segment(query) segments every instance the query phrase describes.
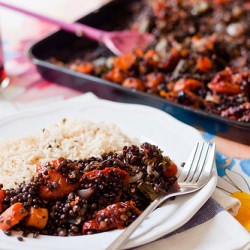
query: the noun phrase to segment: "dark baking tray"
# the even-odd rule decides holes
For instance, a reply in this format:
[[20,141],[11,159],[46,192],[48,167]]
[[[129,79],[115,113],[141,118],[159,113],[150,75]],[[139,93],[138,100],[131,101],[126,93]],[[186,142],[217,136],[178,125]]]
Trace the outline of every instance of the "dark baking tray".
[[[109,52],[96,43],[84,38],[80,38],[64,31],[58,31],[33,45],[29,50],[28,54],[34,64],[36,65],[38,70],[45,79],[52,81],[65,86],[86,92],[90,91],[97,95],[98,97],[119,102],[144,104],[158,108],[172,115],[183,122],[210,133],[214,134],[240,142],[244,144],[250,145],[250,124],[234,121],[199,110],[168,101],[162,98],[138,91],[126,88],[114,83],[89,75],[85,75],[55,64],[48,62],[48,58],[54,57],[65,62],[75,55],[88,56],[88,51],[96,51],[96,55],[101,54],[109,54]],[[128,0],[115,0],[103,6],[99,9],[89,14],[78,21],[100,29],[110,30],[113,26],[117,29],[124,29],[132,18],[135,11],[146,11],[144,1]]]

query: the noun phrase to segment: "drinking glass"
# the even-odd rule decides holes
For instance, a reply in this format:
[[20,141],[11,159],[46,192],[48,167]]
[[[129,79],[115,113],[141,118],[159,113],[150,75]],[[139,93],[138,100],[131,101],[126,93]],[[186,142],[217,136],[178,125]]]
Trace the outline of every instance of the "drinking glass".
[[6,73],[4,67],[4,63],[3,46],[1,36],[1,32],[0,35],[0,88],[6,88],[9,84],[9,78]]

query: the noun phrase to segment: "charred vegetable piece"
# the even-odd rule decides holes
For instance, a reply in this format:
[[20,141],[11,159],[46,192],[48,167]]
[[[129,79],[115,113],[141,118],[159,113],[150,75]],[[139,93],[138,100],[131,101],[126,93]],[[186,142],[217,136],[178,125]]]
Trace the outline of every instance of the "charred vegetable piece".
[[132,201],[128,201],[126,202],[121,202],[107,206],[107,207],[101,210],[96,212],[95,215],[94,219],[87,221],[83,224],[83,228],[82,230],[84,234],[88,231],[106,231],[108,230],[117,228],[118,229],[122,229],[130,224],[141,212],[139,209],[137,209]]
[[158,67],[165,70],[170,71],[174,70],[174,69],[180,60],[181,59],[179,51],[173,48],[165,58],[161,59],[161,60]]
[[0,190],[0,214],[3,210],[3,201],[6,196],[6,191],[4,190]]
[[153,201],[158,197],[163,195],[167,195],[165,194],[168,193],[163,190],[159,188],[156,192],[152,186],[146,183],[141,183],[138,185],[138,189],[152,201]]
[[178,171],[177,165],[172,161],[170,159],[170,163],[169,165],[165,167],[164,175],[169,178],[171,178],[175,177]]
[[27,211],[22,204],[23,203],[18,202],[14,204],[6,210],[0,215],[0,229],[3,230],[8,230],[10,229],[21,221],[28,213]]
[[44,229],[47,223],[48,219],[48,210],[45,208],[39,208],[31,207],[29,213],[24,222],[25,226],[29,227],[33,227],[41,230]]

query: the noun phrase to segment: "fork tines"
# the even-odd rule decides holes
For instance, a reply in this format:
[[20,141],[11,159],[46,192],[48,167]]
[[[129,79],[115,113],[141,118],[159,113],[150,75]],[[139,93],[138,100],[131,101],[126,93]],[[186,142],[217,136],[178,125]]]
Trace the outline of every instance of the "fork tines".
[[212,161],[214,160],[215,146],[215,144],[213,143],[202,142],[198,142],[195,146],[186,163],[178,179],[179,183],[183,182],[188,183],[192,183],[205,182],[211,175],[213,167]]

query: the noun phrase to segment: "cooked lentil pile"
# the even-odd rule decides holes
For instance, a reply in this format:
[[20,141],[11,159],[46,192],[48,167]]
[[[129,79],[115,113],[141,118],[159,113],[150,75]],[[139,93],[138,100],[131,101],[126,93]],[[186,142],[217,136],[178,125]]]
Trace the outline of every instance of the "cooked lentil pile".
[[[121,85],[130,88],[145,92],[183,105],[192,107],[240,122],[250,123],[250,71],[249,67],[250,57],[250,29],[249,25],[250,17],[250,2],[245,0],[192,0],[188,1],[180,0],[156,0],[149,2],[148,10],[143,18],[131,25],[132,28],[152,33],[156,39],[145,52],[139,49],[131,53],[118,57],[106,57],[91,61],[78,58],[63,65],[69,68],[86,74],[90,74]],[[54,63],[60,63],[54,59]]]
[[0,227],[7,235],[11,235],[12,230],[23,230],[23,237],[33,232],[33,238],[41,234],[59,236],[67,236],[98,233],[117,228],[120,229],[129,225],[149,204],[153,200],[158,196],[173,189],[179,189],[176,180],[177,167],[169,157],[163,155],[161,150],[157,146],[147,143],[143,143],[140,147],[136,146],[125,146],[121,152],[112,152],[104,154],[100,157],[92,157],[82,160],[71,160],[62,158],[43,164],[37,164],[37,176],[32,178],[29,183],[21,183],[14,188],[4,189],[1,184],[0,189]]

